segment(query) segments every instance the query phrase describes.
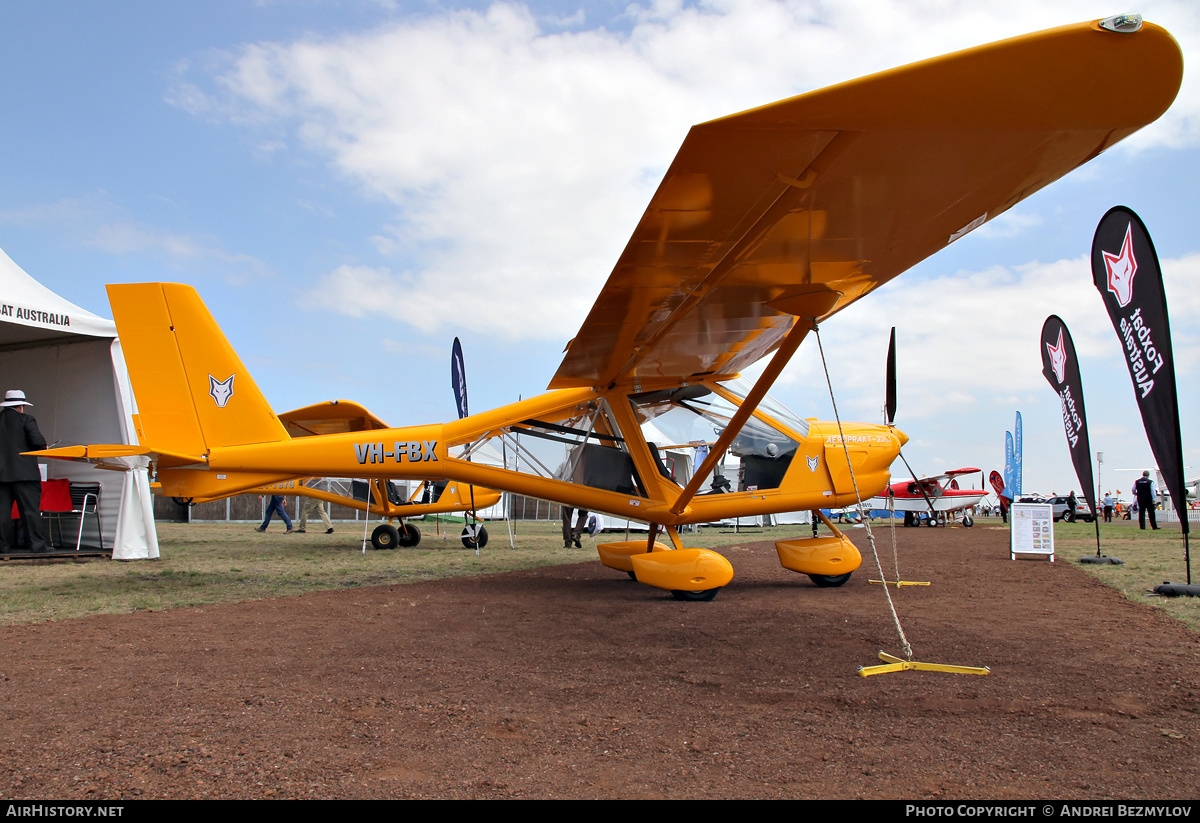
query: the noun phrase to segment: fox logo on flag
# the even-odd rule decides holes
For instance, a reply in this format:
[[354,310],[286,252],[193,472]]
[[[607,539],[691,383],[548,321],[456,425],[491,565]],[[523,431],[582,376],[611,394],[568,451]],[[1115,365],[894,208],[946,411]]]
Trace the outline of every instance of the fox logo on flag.
[[1048,353],[1053,372],[1057,380],[1060,385],[1065,382],[1065,376],[1067,355],[1061,330],[1060,330],[1056,345],[1046,344],[1046,348]]
[[1107,287],[1116,299],[1119,306],[1123,308],[1129,304],[1133,296],[1133,281],[1137,271],[1137,262],[1133,251],[1132,223],[1128,223],[1123,243],[1119,255],[1101,250],[1107,273]]

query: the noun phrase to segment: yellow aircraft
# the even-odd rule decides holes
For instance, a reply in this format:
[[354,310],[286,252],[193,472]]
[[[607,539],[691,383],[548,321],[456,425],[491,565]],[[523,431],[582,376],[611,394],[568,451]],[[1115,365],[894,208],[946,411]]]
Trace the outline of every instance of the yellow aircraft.
[[[380,478],[346,482],[322,482],[323,478],[263,476],[257,473],[231,472],[214,473],[198,478],[192,477],[188,467],[172,467],[170,460],[157,462],[157,478],[150,486],[155,493],[171,495],[180,505],[204,503],[243,493],[308,497],[364,511],[388,519],[370,535],[373,548],[382,550],[417,546],[422,538],[419,527],[405,520],[431,515],[487,509],[500,501],[501,493],[491,489],[461,485],[440,480],[426,480],[405,499],[401,497],[394,483]],[[339,433],[384,430],[391,428],[359,404],[348,401],[330,401],[282,413],[277,417],[292,438]],[[486,527],[477,519],[465,525],[460,539],[467,548],[482,548],[488,539]],[[105,465],[104,458],[92,458],[101,467],[124,469],[120,464]]]
[[[846,506],[882,493],[905,435],[889,426],[801,420],[766,398],[766,392],[808,333],[837,312],[1163,114],[1179,91],[1182,53],[1170,34],[1134,15],[1036,33],[909,65],[702,124],[692,128],[544,395],[443,424],[289,437],[193,288],[159,283],[108,287],[139,410],[139,446],[82,446],[41,452],[49,456],[94,460],[116,452],[151,455],[166,493],[199,499],[233,473],[269,480],[301,476],[443,479],[500,489],[651,523],[649,540],[601,546],[602,562],[686,600],[707,600],[732,578],[732,566],[717,552],[684,547],[677,527],[730,517]],[[778,542],[780,561],[822,586],[842,585],[861,561],[858,551],[822,516],[834,535]],[[668,472],[659,456],[693,448],[694,465]],[[516,457],[514,466],[476,459],[499,442]],[[774,353],[753,385],[733,379],[750,365]],[[725,478],[718,468],[730,453],[741,459],[737,478]]]
[[[187,468],[173,468],[160,460],[153,491],[170,494],[180,503],[202,503],[242,493],[279,494],[308,497],[353,508],[388,519],[371,534],[372,547],[382,550],[417,546],[422,538],[419,527],[407,520],[424,516],[458,512],[474,512],[491,507],[500,501],[501,493],[495,490],[427,479],[405,499],[400,496],[394,484],[385,479],[376,478],[351,482],[345,493],[333,491],[330,483],[318,483],[319,477],[266,478],[256,474],[226,472],[204,477],[198,483]],[[391,428],[359,404],[348,401],[330,401],[282,413],[277,417],[292,438],[342,433],[384,430]],[[488,539],[486,527],[477,519],[465,525],[461,537],[464,547],[475,548],[485,547]],[[188,492],[187,496],[177,495],[173,491]]]

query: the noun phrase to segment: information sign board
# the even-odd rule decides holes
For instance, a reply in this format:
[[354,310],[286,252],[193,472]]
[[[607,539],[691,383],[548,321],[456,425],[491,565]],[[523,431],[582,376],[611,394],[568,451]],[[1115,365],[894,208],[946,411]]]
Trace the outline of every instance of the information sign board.
[[1010,528],[1010,558],[1015,559],[1018,554],[1027,554],[1048,555],[1052,563],[1054,559],[1054,531],[1053,508],[1050,504],[1013,503],[1009,514]]

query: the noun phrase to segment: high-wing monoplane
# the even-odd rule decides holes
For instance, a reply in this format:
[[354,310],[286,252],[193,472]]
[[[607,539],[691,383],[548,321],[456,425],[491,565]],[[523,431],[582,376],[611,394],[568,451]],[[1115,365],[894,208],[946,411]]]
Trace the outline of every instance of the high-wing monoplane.
[[982,472],[977,468],[962,468],[934,476],[891,483],[882,495],[873,498],[864,505],[872,509],[889,509],[905,513],[904,522],[905,526],[920,525],[921,521],[931,526],[943,525],[948,516],[956,512],[963,512],[962,521],[964,526],[973,526],[973,519],[965,510],[978,504],[988,493],[982,489],[960,489],[956,478]]
[[[677,527],[739,516],[846,506],[882,493],[905,436],[892,426],[805,421],[767,399],[766,392],[807,335],[846,307],[1157,118],[1171,105],[1182,79],[1182,52],[1166,31],[1131,15],[1032,34],[897,68],[692,127],[544,395],[442,424],[290,437],[193,288],[157,283],[108,287],[140,414],[140,447],[85,446],[47,451],[47,455],[95,460],[114,448],[151,456],[166,494],[200,497],[222,475],[445,479],[519,493],[653,524],[648,540],[601,547],[602,560],[682,599],[708,599],[734,575],[728,561],[714,551],[684,548]],[[861,562],[856,548],[823,517],[833,536],[779,541],[780,562],[823,586],[840,585]],[[698,443],[708,451],[687,479],[666,469],[661,448]],[[469,458],[499,440],[513,460],[496,466]],[[770,359],[753,384],[733,379],[768,354]],[[740,458],[737,477],[725,477],[719,466],[730,452]]]

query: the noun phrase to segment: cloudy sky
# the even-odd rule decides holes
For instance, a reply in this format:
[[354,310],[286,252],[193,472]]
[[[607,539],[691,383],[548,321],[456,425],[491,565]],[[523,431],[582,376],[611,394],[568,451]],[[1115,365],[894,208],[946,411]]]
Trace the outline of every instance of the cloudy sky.
[[[464,343],[472,409],[479,410],[542,392],[690,125],[896,65],[1047,27],[1134,10],[1174,32],[1189,67],[1200,63],[1200,6],[1191,0],[1148,0],[1130,9],[1059,0],[840,0],[836,2],[482,3],[327,0],[208,0],[204,3],[59,1],[0,5],[0,248],[34,277],[82,307],[109,317],[104,283],[166,280],[195,284],[277,411],[338,397],[359,400],[395,426],[453,418],[448,369],[451,339]],[[1094,225],[1111,205],[1137,210],[1153,234],[1165,272],[1178,367],[1187,474],[1200,476],[1200,82],[1189,76],[1165,118],[924,263],[826,324],[822,332],[844,418],[879,421],[888,328],[896,324],[901,351],[899,424],[913,438],[905,456],[920,474],[965,466],[1002,469],[1004,433],[1019,409],[1026,419],[1025,489],[1046,492],[1076,489],[1055,396],[1041,376],[1037,337],[1048,313],[1067,321],[1080,354],[1094,451],[1104,451],[1101,484],[1126,489],[1151,460],[1120,350],[1087,267]],[[815,346],[805,344],[773,394],[802,415],[829,418],[831,409]]]

